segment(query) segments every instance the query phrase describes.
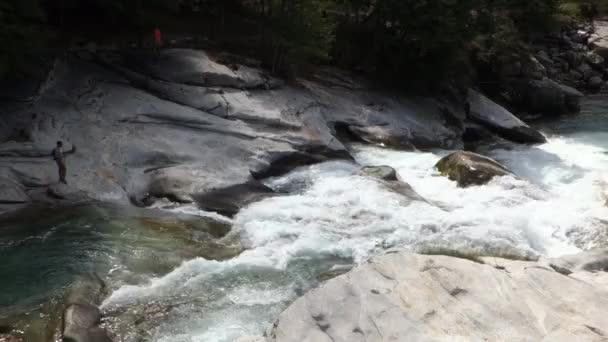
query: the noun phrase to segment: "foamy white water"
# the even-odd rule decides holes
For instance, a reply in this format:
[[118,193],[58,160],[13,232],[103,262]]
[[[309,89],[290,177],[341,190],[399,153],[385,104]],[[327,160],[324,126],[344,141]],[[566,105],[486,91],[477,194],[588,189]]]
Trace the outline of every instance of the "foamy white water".
[[234,217],[232,234],[238,234],[247,248],[240,256],[228,261],[220,262],[197,259],[186,262],[164,277],[150,280],[147,284],[125,286],[114,292],[102,306],[108,311],[151,303],[173,304],[173,308],[148,331],[151,341],[231,341],[239,336],[261,334],[286,305],[314,283],[316,275],[336,264],[360,262],[384,249],[395,246],[415,249],[427,246],[441,246],[517,252],[530,255],[558,256],[608,243],[604,235],[608,225],[608,209],[604,205],[608,181],[608,133],[592,133],[579,136],[551,137],[548,143],[537,147],[520,146],[509,150],[494,150],[486,152],[514,171],[519,177],[500,177],[485,186],[462,189],[436,172],[434,165],[448,151],[426,152],[402,152],[362,146],[353,148],[360,165],[390,165],[428,202],[412,201],[388,190],[377,181],[356,175],[360,166],[346,162],[332,162],[297,170],[286,176],[268,180],[267,185],[281,191],[289,191],[290,195],[268,199],[250,206]]

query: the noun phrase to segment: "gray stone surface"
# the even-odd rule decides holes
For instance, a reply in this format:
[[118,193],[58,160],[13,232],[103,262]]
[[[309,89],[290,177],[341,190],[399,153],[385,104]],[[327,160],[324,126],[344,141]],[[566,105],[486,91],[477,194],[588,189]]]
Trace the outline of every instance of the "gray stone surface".
[[518,142],[525,143],[542,143],[546,142],[545,137],[539,132],[529,126],[506,109],[474,90],[469,90],[467,99],[470,105],[469,119],[480,124],[493,131],[504,138]]
[[66,309],[64,313],[62,335],[63,341],[76,342],[107,342],[111,341],[104,330],[97,326],[100,320],[101,316],[99,309],[97,307],[85,304],[71,304]]
[[250,182],[245,184],[240,184],[192,196],[201,209],[215,212],[227,216],[232,217],[238,213],[238,211],[250,204],[269,197],[278,195],[272,189],[260,183],[254,182]]
[[[458,148],[462,142],[461,107],[430,98],[410,97],[375,89],[364,81],[333,69],[324,69],[292,84],[284,84],[256,69],[237,64],[221,65],[203,51],[175,49],[164,51],[158,60],[140,51],[118,54],[101,51],[88,62],[71,55],[69,61],[58,61],[47,80],[24,106],[5,100],[0,105],[3,115],[0,144],[0,174],[8,178],[1,187],[11,192],[10,198],[39,200],[46,194],[59,198],[66,198],[65,194],[85,194],[87,198],[105,201],[143,203],[144,199],[165,197],[178,201],[192,201],[192,195],[249,182],[255,179],[282,174],[296,167],[336,158],[352,158],[335,134],[337,126],[350,126],[371,130],[382,127],[382,140],[402,142],[406,146]],[[68,149],[75,144],[79,151],[67,159],[67,177],[69,189],[54,185],[57,181],[57,167],[49,155],[57,140],[63,140]]]
[[442,175],[446,176],[451,180],[456,181],[460,187],[466,187],[476,185],[482,185],[486,184],[495,177],[513,175],[513,173],[504,166],[493,159],[472,152],[462,151],[458,151],[448,155],[437,162],[436,167]]
[[360,175],[366,176],[383,180],[388,181],[398,181],[399,177],[396,170],[389,166],[367,166],[362,168],[359,172]]
[[580,111],[580,99],[585,95],[575,89],[557,82],[548,78],[544,78],[541,80],[521,80],[512,82],[509,86],[514,96],[513,101],[518,108],[529,113],[540,114],[548,116],[556,116],[564,114],[575,113]]
[[[547,261],[532,262],[514,261],[495,258],[483,258],[485,264],[447,256],[425,256],[394,250],[364,263],[345,275],[332,279],[299,299],[281,314],[268,336],[268,341],[285,342],[464,341],[605,341],[608,334],[608,288],[606,284],[608,273],[577,270],[568,277],[547,266]],[[594,262],[594,256],[584,256],[586,264]]]
[[597,54],[605,58],[608,58],[608,21],[595,21],[594,24],[595,29],[595,33],[590,37],[589,41],[589,45],[593,50]]

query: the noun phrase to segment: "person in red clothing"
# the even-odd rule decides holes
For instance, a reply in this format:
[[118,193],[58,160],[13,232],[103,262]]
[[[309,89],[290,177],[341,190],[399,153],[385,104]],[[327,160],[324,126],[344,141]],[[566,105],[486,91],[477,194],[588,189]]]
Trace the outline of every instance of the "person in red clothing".
[[160,53],[160,49],[162,45],[162,34],[159,28],[155,28],[154,31],[154,50],[156,55],[159,55]]

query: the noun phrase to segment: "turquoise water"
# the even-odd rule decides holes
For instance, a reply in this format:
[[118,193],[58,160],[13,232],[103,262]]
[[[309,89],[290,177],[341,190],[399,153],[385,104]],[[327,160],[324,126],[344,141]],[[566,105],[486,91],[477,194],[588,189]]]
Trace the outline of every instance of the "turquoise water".
[[[205,244],[218,239],[228,231],[229,225],[225,223],[216,223],[205,218],[169,214],[153,211],[96,204],[66,208],[37,208],[20,213],[16,216],[0,221],[0,273],[2,277],[0,296],[0,326],[10,326],[23,320],[25,316],[60,315],[62,300],[68,295],[70,285],[80,279],[102,279],[110,291],[125,285],[139,283],[146,279],[166,274],[185,260],[209,254]],[[26,323],[17,323],[21,327]]]

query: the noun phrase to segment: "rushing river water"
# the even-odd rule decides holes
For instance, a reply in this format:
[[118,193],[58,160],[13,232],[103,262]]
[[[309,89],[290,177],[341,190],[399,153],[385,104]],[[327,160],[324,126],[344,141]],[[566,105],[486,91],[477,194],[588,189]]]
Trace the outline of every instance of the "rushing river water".
[[[352,152],[360,165],[391,165],[426,201],[412,201],[385,188],[380,182],[356,175],[360,166],[346,162],[330,162],[297,170],[285,176],[267,180],[268,185],[289,195],[267,199],[246,208],[232,220],[214,223],[205,216],[218,217],[187,206],[154,211],[92,206],[56,211],[40,211],[26,224],[20,221],[7,222],[0,233],[0,272],[3,276],[0,294],[0,319],[31,314],[44,316],[50,300],[59,301],[74,278],[95,273],[107,283],[109,294],[103,302],[104,324],[119,341],[230,341],[242,335],[260,335],[290,302],[323,279],[389,247],[398,246],[418,250],[440,246],[449,248],[537,256],[558,256],[608,244],[608,208],[604,205],[608,188],[608,101],[604,98],[587,99],[581,115],[542,125],[549,142],[539,146],[498,145],[480,150],[508,166],[518,177],[501,177],[484,186],[462,189],[436,172],[433,165],[450,151],[403,152],[355,145]],[[226,235],[228,223],[233,229]]]

